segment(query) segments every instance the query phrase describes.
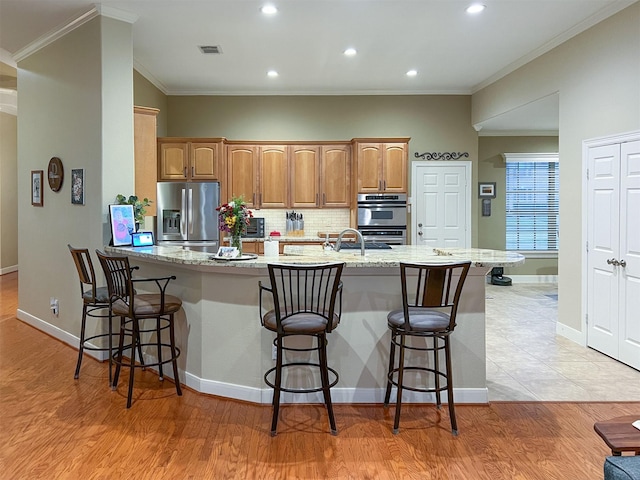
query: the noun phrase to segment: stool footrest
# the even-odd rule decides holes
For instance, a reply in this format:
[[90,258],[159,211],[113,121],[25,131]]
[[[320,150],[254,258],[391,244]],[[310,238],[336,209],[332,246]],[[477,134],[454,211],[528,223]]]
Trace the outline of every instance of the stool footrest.
[[[290,388],[281,386],[279,390],[284,392],[293,393],[309,393],[320,392],[324,390],[324,387],[302,388]],[[294,362],[290,363],[282,364],[282,368],[294,366],[310,366],[320,368],[320,364],[316,363],[298,362]],[[265,383],[272,388],[277,389],[276,385],[268,379],[268,376],[275,371],[277,367],[273,367],[265,373],[264,378]],[[336,370],[330,367],[327,367],[328,372],[334,375],[335,379],[329,384],[328,388],[331,388],[337,384],[339,380],[339,376]]]

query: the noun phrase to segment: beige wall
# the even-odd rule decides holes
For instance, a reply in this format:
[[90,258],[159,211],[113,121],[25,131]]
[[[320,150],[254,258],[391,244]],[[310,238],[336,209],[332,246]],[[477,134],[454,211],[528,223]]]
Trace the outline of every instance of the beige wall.
[[582,140],[640,129],[640,10],[640,1],[561,45],[553,50],[473,95],[473,124],[477,123],[554,92],[559,92],[560,110],[559,136],[560,172],[560,218],[562,230],[558,265],[559,283],[559,320],[568,328],[581,333],[583,322],[583,300],[585,268],[584,261],[584,221],[577,204],[583,197],[584,176],[582,158]]
[[[482,182],[496,182],[496,198],[491,200],[492,215],[487,217],[481,216],[481,208],[479,204],[476,213],[478,220],[478,247],[505,250],[506,222],[505,211],[506,207],[505,194],[506,189],[504,153],[529,153],[558,152],[558,137],[550,137],[546,136],[536,137],[506,136],[488,137],[479,137],[479,146],[478,179]],[[527,258],[526,263],[521,266],[505,269],[505,274],[524,275],[557,275],[557,259]],[[475,188],[472,193],[476,194]]]
[[133,70],[133,86],[134,104],[138,106],[156,108],[160,110],[157,116],[157,136],[162,137],[167,135],[167,96],[163,93],[148,80],[137,71]]
[[[169,96],[168,101],[168,136],[223,137],[235,140],[348,140],[355,137],[410,137],[409,150],[409,160],[415,160],[414,153],[435,152],[468,152],[473,166],[473,176],[475,185],[477,158],[477,134],[470,123],[471,109],[470,97],[462,95],[416,95],[412,96],[269,96],[242,97],[234,96]],[[477,235],[476,219],[472,218],[472,245],[476,244]],[[472,206],[475,212],[477,201],[474,197]]]
[[9,114],[0,112],[0,235],[0,274],[8,273],[17,269],[18,263],[18,235],[17,226],[18,213],[17,158],[17,117]]
[[[19,318],[37,325],[40,320],[78,336],[81,305],[78,287],[78,278],[66,244],[88,247],[92,251],[105,245],[110,237],[106,224],[107,204],[113,201],[117,192],[133,191],[133,120],[131,24],[99,16],[19,62],[20,112],[18,119],[18,200],[20,211],[18,230],[20,240],[19,261]],[[46,170],[49,159],[54,156],[61,158],[65,169],[65,180],[60,191],[54,194],[45,182],[42,208],[30,206],[30,170]],[[85,168],[85,206],[71,205],[70,178],[72,168]],[[60,304],[60,317],[54,317],[49,308],[49,298],[58,297]]]

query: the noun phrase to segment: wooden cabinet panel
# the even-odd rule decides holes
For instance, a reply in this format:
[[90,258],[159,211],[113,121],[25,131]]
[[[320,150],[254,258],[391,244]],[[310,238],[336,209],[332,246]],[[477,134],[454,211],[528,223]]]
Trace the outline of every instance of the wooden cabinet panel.
[[358,192],[377,192],[381,190],[382,170],[382,152],[380,144],[358,144],[357,162],[358,180]]
[[358,182],[358,193],[383,192],[407,192],[407,159],[408,142],[364,143],[356,142]]
[[222,142],[193,142],[186,140],[159,139],[158,144],[159,155],[158,166],[158,179],[164,181],[179,181],[202,180],[214,181],[222,179],[224,171],[221,167],[220,153]]
[[258,202],[261,207],[270,208],[287,207],[289,204],[289,177],[287,146],[265,146],[260,148],[259,190],[259,200]]
[[291,206],[299,208],[314,208],[320,205],[320,194],[319,190],[320,176],[320,148],[316,146],[300,146],[296,145],[290,147],[291,177],[290,181],[291,193]]
[[383,144],[383,190],[387,192],[407,192],[407,151],[406,144]]
[[349,145],[338,145],[336,146],[322,146],[321,151],[321,192],[320,205],[326,207],[350,207],[351,203],[351,172],[350,149]]
[[147,209],[147,214],[151,216],[155,216],[156,187],[158,171],[157,148],[157,134],[156,130],[158,109],[143,107],[134,107],[134,148],[135,170],[135,195],[141,199],[148,198],[152,203],[152,207]]
[[219,171],[219,155],[220,143],[192,143],[190,151],[191,167],[191,179],[196,180],[217,180],[221,178]]
[[165,143],[163,142],[159,144],[159,180],[169,181],[174,180],[183,181],[187,179],[187,168],[189,151],[187,143]]
[[258,199],[256,193],[258,185],[258,147],[250,145],[227,145],[227,151],[228,173],[228,181],[227,190],[229,199],[235,197],[243,197],[248,206],[252,208],[256,208]]

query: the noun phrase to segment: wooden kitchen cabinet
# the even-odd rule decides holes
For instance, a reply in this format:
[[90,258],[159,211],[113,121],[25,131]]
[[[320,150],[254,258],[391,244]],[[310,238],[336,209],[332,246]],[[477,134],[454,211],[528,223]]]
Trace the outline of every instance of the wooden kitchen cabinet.
[[259,166],[258,155],[259,147],[255,145],[234,145],[227,145],[227,170],[228,174],[227,187],[228,198],[222,200],[224,203],[232,198],[242,197],[249,208],[259,208],[258,181],[258,170]]
[[147,215],[155,216],[156,187],[157,179],[157,149],[156,134],[158,109],[145,107],[134,106],[134,148],[135,170],[135,194],[140,199],[148,198],[152,203],[151,208],[147,208]]
[[261,208],[284,208],[289,206],[289,163],[288,150],[286,145],[265,145],[260,147],[259,152],[259,176],[258,203]]
[[319,146],[291,145],[290,152],[291,176],[290,180],[291,194],[291,206],[295,208],[340,207],[349,207],[351,203],[351,178],[350,145],[323,145]]
[[379,143],[356,141],[357,183],[357,193],[385,192],[407,193],[408,140],[401,139],[401,141],[392,141]]
[[221,139],[190,141],[186,139],[178,139],[164,138],[158,140],[158,179],[162,181],[219,181],[223,176],[223,163],[220,158],[222,151],[222,143]]

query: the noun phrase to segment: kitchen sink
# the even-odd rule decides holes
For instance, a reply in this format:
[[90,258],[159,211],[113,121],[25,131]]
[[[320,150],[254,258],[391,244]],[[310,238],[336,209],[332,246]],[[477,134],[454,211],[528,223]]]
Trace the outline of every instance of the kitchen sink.
[[[384,250],[392,249],[392,247],[384,243],[376,242],[364,242],[365,250],[373,249],[380,250],[386,249]],[[345,242],[341,244],[340,250],[361,250],[361,244],[354,242]]]

